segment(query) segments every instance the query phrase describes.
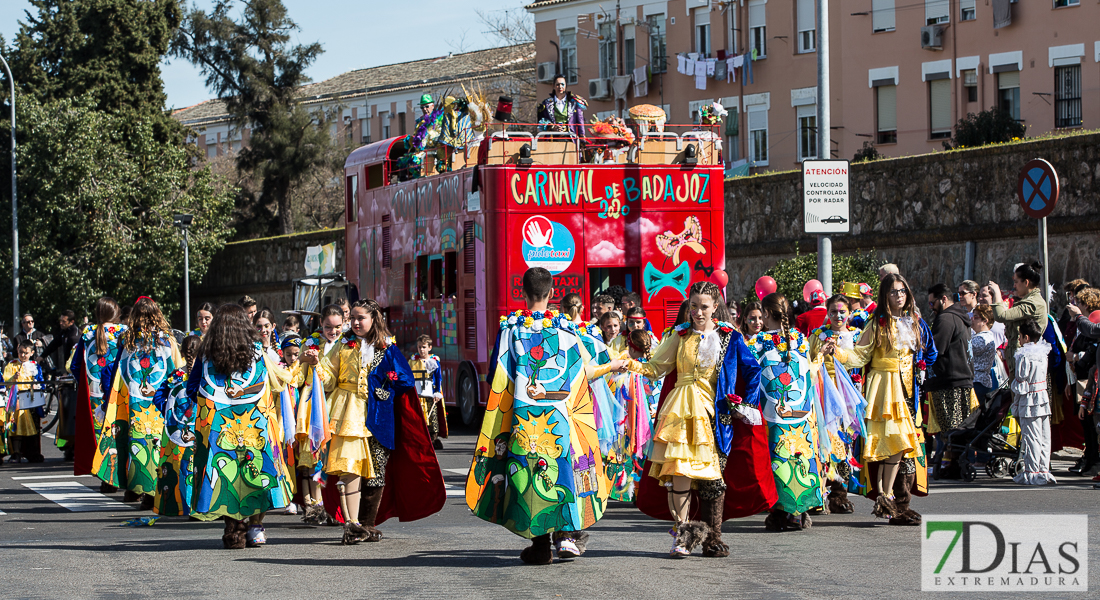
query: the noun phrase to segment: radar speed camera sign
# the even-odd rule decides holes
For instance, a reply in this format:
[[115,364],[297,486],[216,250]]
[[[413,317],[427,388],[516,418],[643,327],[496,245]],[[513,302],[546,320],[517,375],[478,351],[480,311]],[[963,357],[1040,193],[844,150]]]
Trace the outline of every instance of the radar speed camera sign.
[[803,180],[804,232],[814,234],[850,233],[849,162],[845,160],[805,160],[802,166]]

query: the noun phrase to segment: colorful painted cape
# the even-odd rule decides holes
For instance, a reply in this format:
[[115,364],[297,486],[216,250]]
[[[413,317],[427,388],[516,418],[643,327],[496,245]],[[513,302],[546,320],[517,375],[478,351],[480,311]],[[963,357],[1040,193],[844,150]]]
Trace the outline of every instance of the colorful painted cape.
[[525,539],[559,531],[580,531],[594,524],[602,517],[610,490],[602,462],[585,365],[587,354],[568,320],[547,312],[547,318],[502,324],[491,391],[466,488],[467,504],[479,518],[501,525]]

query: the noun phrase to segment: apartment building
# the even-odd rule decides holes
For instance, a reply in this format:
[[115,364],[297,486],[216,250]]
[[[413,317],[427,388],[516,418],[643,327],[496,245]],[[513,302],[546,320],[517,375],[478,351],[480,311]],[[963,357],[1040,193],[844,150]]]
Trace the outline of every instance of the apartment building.
[[[830,3],[831,156],[849,159],[868,141],[886,156],[921,154],[941,149],[956,122],[965,115],[997,104],[1028,126],[1028,136],[1100,121],[1100,3],[1090,0],[835,0]],[[539,95],[548,94],[554,72],[564,73],[577,93],[588,97],[594,115],[621,114],[631,105],[645,103],[664,106],[671,123],[692,124],[700,106],[718,99],[731,113],[723,129],[727,163],[747,159],[755,172],[796,169],[802,160],[826,156],[816,145],[817,63],[816,0],[540,0],[526,6],[535,18]],[[705,78],[683,72],[683,62],[709,61]],[[634,87],[643,66],[647,85]]]
[[[421,94],[430,93],[437,99],[446,92],[461,97],[461,86],[480,89],[494,99],[496,95],[505,94],[521,97],[533,95],[528,88],[533,77],[534,48],[532,44],[522,44],[351,71],[326,80],[304,86],[297,98],[308,108],[331,115],[330,126],[332,137],[344,140],[353,147],[412,132],[420,112],[418,105]],[[172,116],[194,130],[198,147],[211,159],[247,146],[251,130],[247,124],[234,123],[226,112],[223,102],[215,99],[175,111]]]

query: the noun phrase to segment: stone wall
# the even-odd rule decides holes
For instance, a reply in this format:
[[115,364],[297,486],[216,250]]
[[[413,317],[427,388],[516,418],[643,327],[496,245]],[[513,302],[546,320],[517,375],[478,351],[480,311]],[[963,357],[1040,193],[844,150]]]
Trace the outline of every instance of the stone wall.
[[336,228],[296,234],[228,243],[214,258],[203,281],[192,285],[191,306],[193,311],[204,302],[218,304],[236,302],[242,295],[250,295],[263,307],[270,307],[281,320],[281,311],[293,309],[293,280],[304,277],[306,248],[336,242],[336,271],[344,271],[344,228]]
[[[994,279],[1004,287],[1010,283],[1014,264],[1039,258],[1038,223],[1024,214],[1015,196],[1019,170],[1027,161],[1037,157],[1051,161],[1059,175],[1061,191],[1057,207],[1048,220],[1049,279],[1054,286],[1078,276],[1100,284],[1100,133],[861,163],[851,166],[852,234],[832,237],[834,254],[874,249],[884,262],[895,262],[918,291],[940,282],[956,285],[965,278],[966,242],[976,244],[971,277],[980,283]],[[734,179],[725,181],[727,265],[732,299],[749,295],[756,279],[779,260],[794,256],[796,245],[803,252],[816,252],[816,239],[803,232],[801,175],[800,171]]]

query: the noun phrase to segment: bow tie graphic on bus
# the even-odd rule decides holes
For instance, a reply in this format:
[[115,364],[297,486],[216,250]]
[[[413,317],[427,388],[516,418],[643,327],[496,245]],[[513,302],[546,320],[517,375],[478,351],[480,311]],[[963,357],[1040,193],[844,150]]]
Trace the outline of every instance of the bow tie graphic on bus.
[[692,283],[709,280],[725,287],[723,169],[717,141],[690,133],[651,137],[599,165],[582,163],[595,142],[561,134],[495,132],[464,149],[451,149],[446,168],[426,162],[419,177],[406,180],[399,161],[406,151],[402,137],[385,140],[356,149],[346,160],[346,277],[358,286],[360,296],[374,298],[384,307],[391,330],[408,354],[417,336],[429,333],[437,345],[446,404],[458,406],[463,423],[475,422],[489,392],[485,381],[500,316],[525,307],[521,291],[521,276],[530,267],[545,267],[556,279],[551,309],[568,293],[579,293],[588,311],[593,296],[615,285],[641,293],[643,306],[656,332],[670,326]]

